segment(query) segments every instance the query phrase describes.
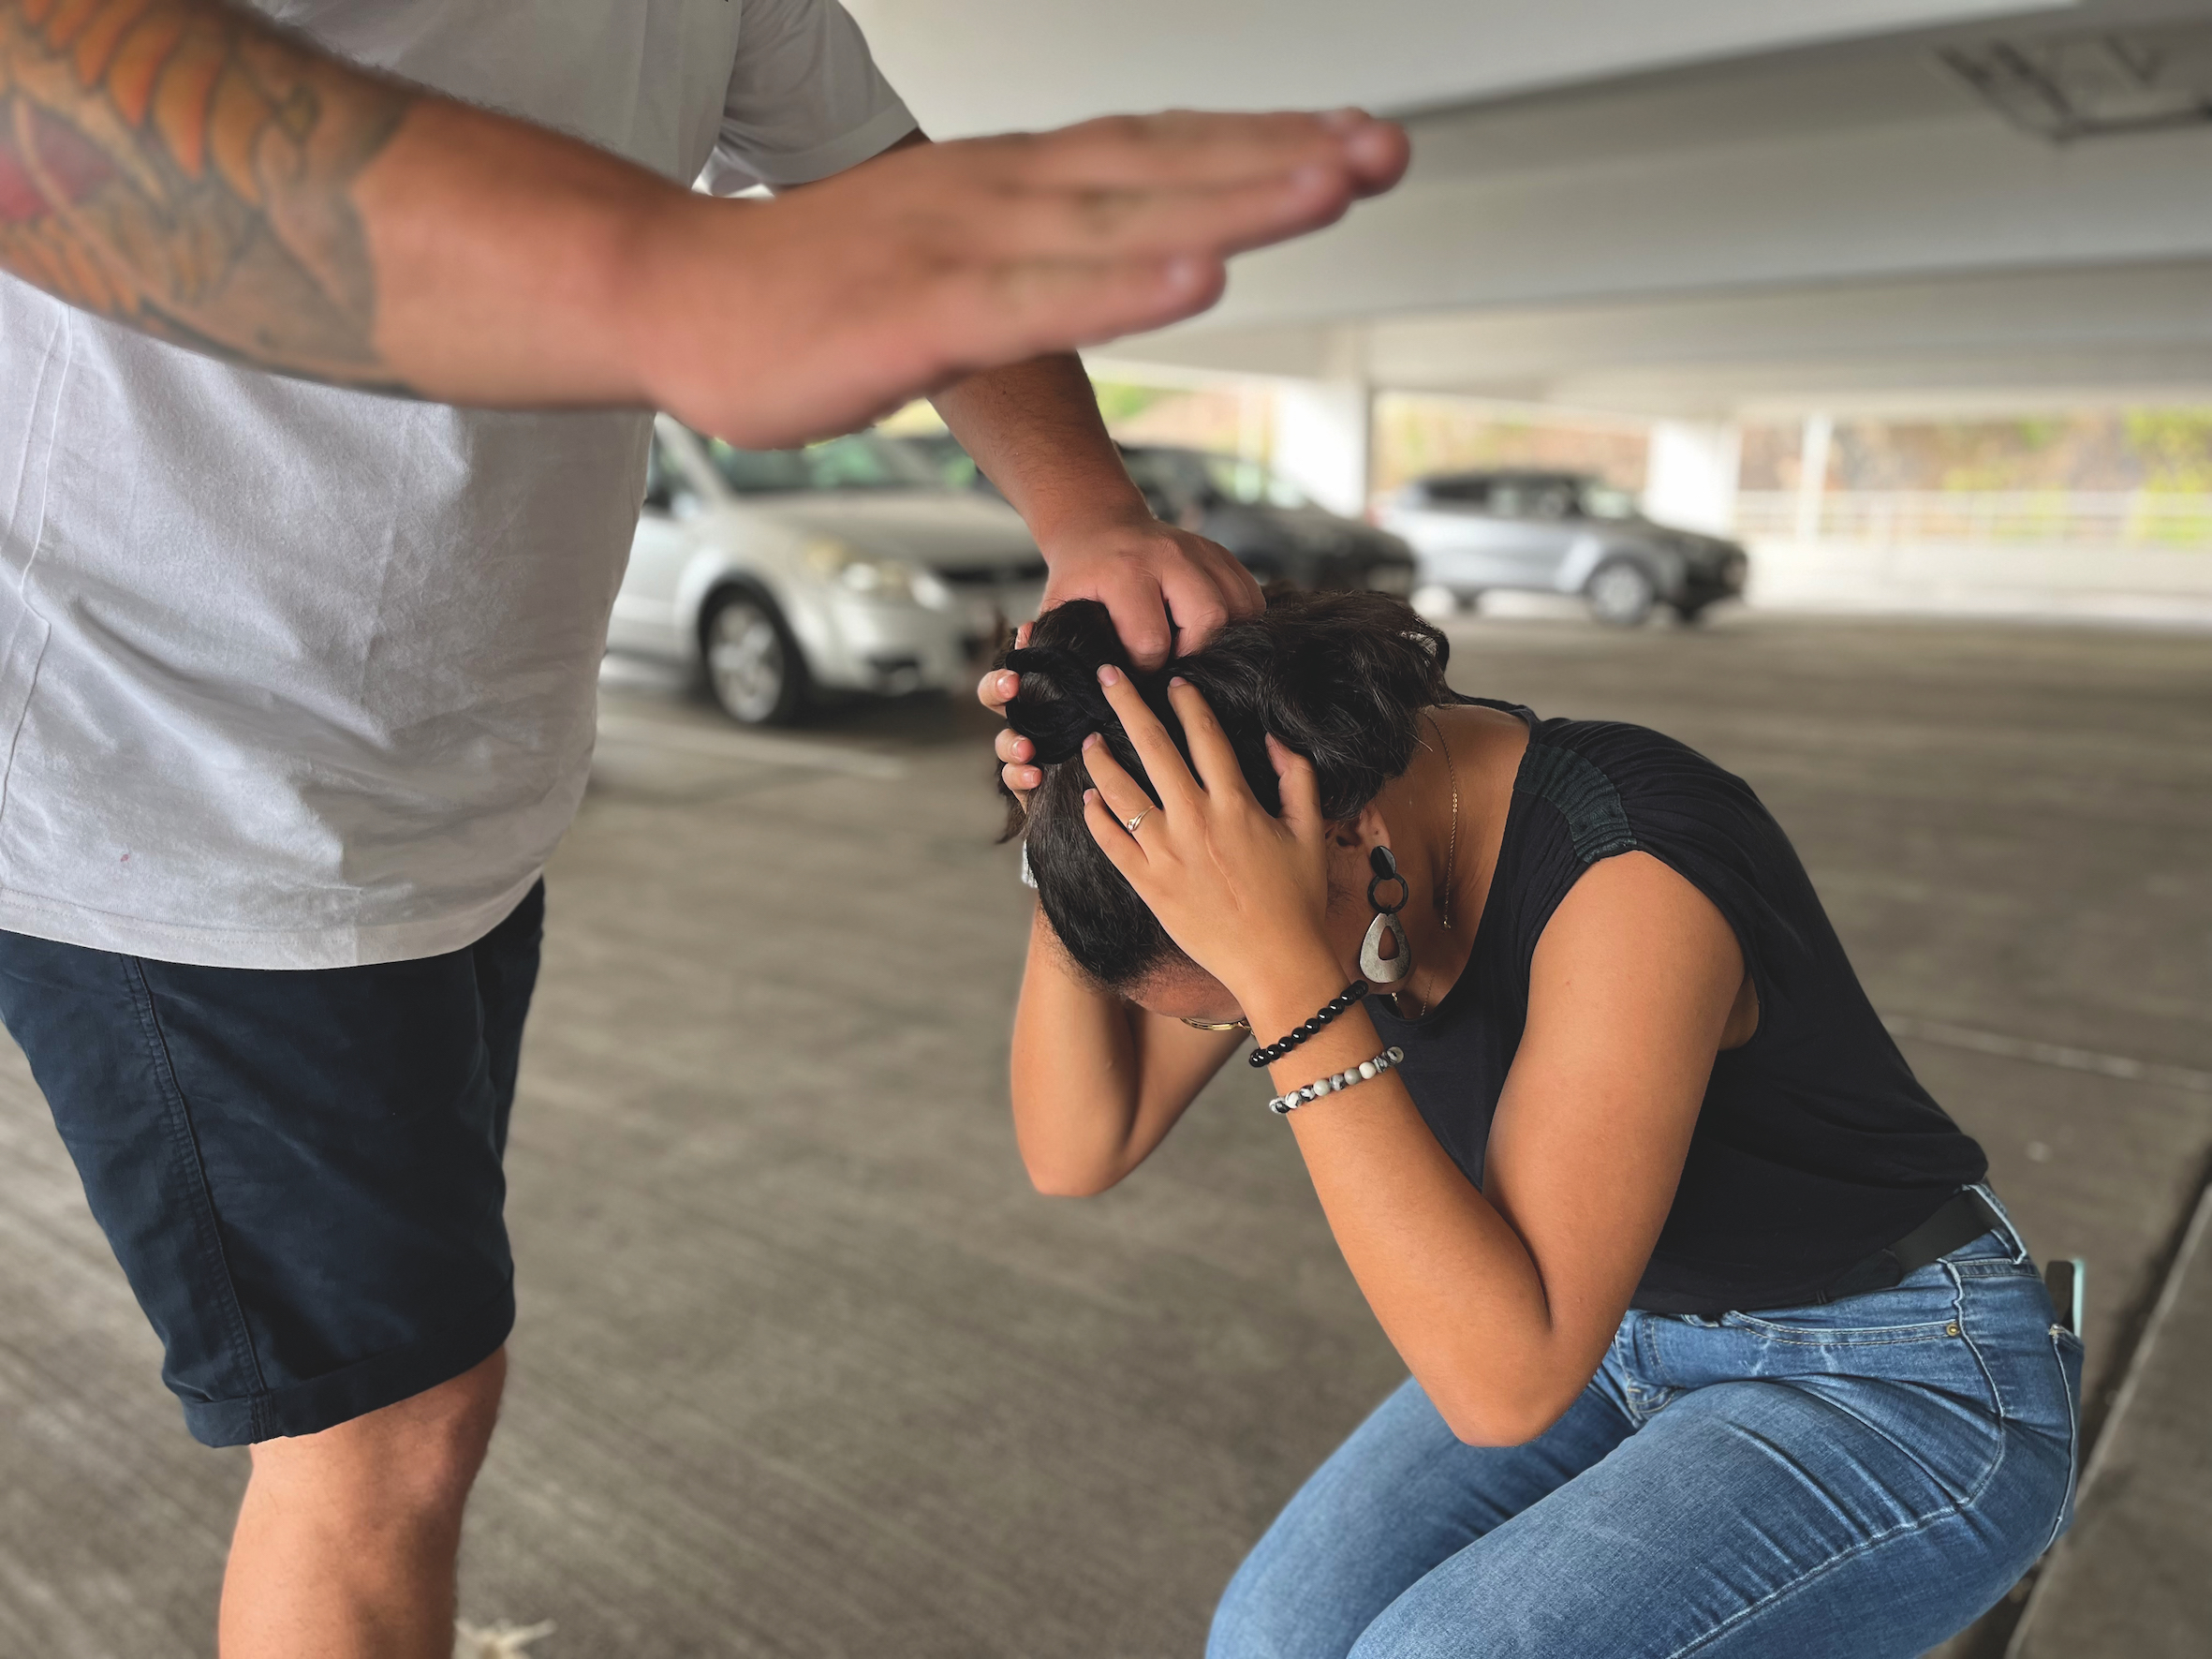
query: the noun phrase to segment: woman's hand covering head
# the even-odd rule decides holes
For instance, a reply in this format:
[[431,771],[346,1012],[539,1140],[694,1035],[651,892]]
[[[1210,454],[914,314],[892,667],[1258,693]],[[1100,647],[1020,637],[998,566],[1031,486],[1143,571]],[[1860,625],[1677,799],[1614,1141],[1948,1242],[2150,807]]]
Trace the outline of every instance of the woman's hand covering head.
[[1202,649],[1150,673],[1135,672],[1102,604],[1072,600],[1040,616],[1024,646],[1002,659],[1020,677],[1019,690],[1005,711],[1010,726],[1032,742],[1044,779],[1023,812],[1010,807],[1009,835],[1026,833],[1029,865],[1050,924],[1078,968],[1103,986],[1121,993],[1182,957],[1158,922],[1096,843],[1084,822],[1082,795],[1089,780],[1080,758],[1082,738],[1098,731],[1117,763],[1152,793],[1150,779],[1097,681],[1098,668],[1110,663],[1121,669],[1188,760],[1187,743],[1166,693],[1169,677],[1181,674],[1200,690],[1224,731],[1255,797],[1272,814],[1281,810],[1277,776],[1265,746],[1269,734],[1314,763],[1323,815],[1332,822],[1350,818],[1409,766],[1418,739],[1421,709],[1452,697],[1445,684],[1449,642],[1401,601],[1368,592],[1285,593],[1273,596],[1264,614],[1225,626]]

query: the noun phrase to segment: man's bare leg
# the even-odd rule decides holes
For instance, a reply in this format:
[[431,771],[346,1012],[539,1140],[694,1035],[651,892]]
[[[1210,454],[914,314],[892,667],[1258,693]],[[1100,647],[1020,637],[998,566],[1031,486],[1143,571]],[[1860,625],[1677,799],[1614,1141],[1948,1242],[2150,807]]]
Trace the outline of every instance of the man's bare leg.
[[450,1659],[455,1610],[455,1569],[464,1507],[493,1432],[507,1366],[503,1350],[450,1383],[320,1433],[258,1444],[229,1559],[220,1613],[222,1659]]

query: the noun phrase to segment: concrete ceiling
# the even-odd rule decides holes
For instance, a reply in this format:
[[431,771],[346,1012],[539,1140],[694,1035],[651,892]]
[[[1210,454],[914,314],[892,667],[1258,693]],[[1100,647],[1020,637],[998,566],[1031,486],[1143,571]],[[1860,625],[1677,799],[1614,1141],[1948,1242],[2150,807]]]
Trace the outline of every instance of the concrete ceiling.
[[[1416,155],[1407,184],[1326,233],[1239,260],[1225,303],[1195,321],[1093,357],[1167,374],[1234,373],[1336,379],[1645,416],[1711,417],[1814,407],[1991,409],[2132,399],[2212,400],[2212,0],[1371,0],[1359,7],[1295,0],[846,0],[926,126],[941,135],[1056,123],[1112,109],[1364,104],[1407,116]],[[2004,88],[1972,70],[2013,64]]]
[[885,67],[928,129],[940,137],[1055,125],[1103,112],[1176,107],[1254,109],[1358,104],[1393,111],[1474,100],[1628,73],[1832,41],[2072,8],[2072,0],[846,0]]
[[1504,403],[1637,417],[1752,418],[1809,412],[1964,413],[2151,402],[2212,402],[2212,262],[2178,262],[1779,287],[1680,296],[1392,316],[1339,325],[1199,331],[1092,355],[1100,372],[1327,378],[1352,369],[1381,389],[1464,394]]
[[1947,43],[2119,26],[2175,64],[2212,60],[2212,7],[2204,0],[2111,0],[2070,20],[1840,43],[1632,77],[1426,114],[1412,120],[1417,163],[1406,185],[1320,237],[1242,260],[1223,306],[1182,328],[1113,348],[1117,362],[1302,377],[1365,377],[1371,383],[1652,415],[1708,416],[1821,407],[2002,408],[2107,400],[2212,400],[2212,124],[2055,144],[1995,108],[1939,55]]

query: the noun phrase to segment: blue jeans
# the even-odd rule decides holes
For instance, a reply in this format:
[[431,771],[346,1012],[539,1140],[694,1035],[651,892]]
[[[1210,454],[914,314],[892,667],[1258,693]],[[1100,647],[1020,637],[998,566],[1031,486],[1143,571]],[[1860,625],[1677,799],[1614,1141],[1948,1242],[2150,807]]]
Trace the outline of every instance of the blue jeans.
[[2038,1274],[2013,1235],[1994,1231],[1887,1290],[1818,1307],[1712,1319],[1629,1312],[1593,1381],[1556,1426],[1526,1445],[1482,1449],[1459,1443],[1413,1381],[1397,1390],[1306,1482],[1232,1578],[1215,1618],[1208,1659],[1673,1659],[1696,1652],[1709,1659],[1911,1659],[1967,1625],[2015,1582],[2071,1520],[2082,1348],[2057,1322]]

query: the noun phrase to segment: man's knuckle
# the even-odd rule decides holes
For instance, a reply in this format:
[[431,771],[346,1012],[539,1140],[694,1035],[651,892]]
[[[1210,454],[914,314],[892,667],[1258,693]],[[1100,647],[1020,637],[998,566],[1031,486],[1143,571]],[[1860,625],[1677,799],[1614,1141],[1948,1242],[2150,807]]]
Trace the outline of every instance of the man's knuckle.
[[1152,135],[1152,124],[1144,117],[1129,114],[1115,114],[1103,117],[1092,124],[1099,136],[1115,144],[1135,145],[1146,141]]
[[1073,198],[1072,208],[1078,229],[1094,236],[1110,236],[1128,223],[1139,207],[1140,200],[1134,193],[1124,189],[1096,187],[1078,191]]

